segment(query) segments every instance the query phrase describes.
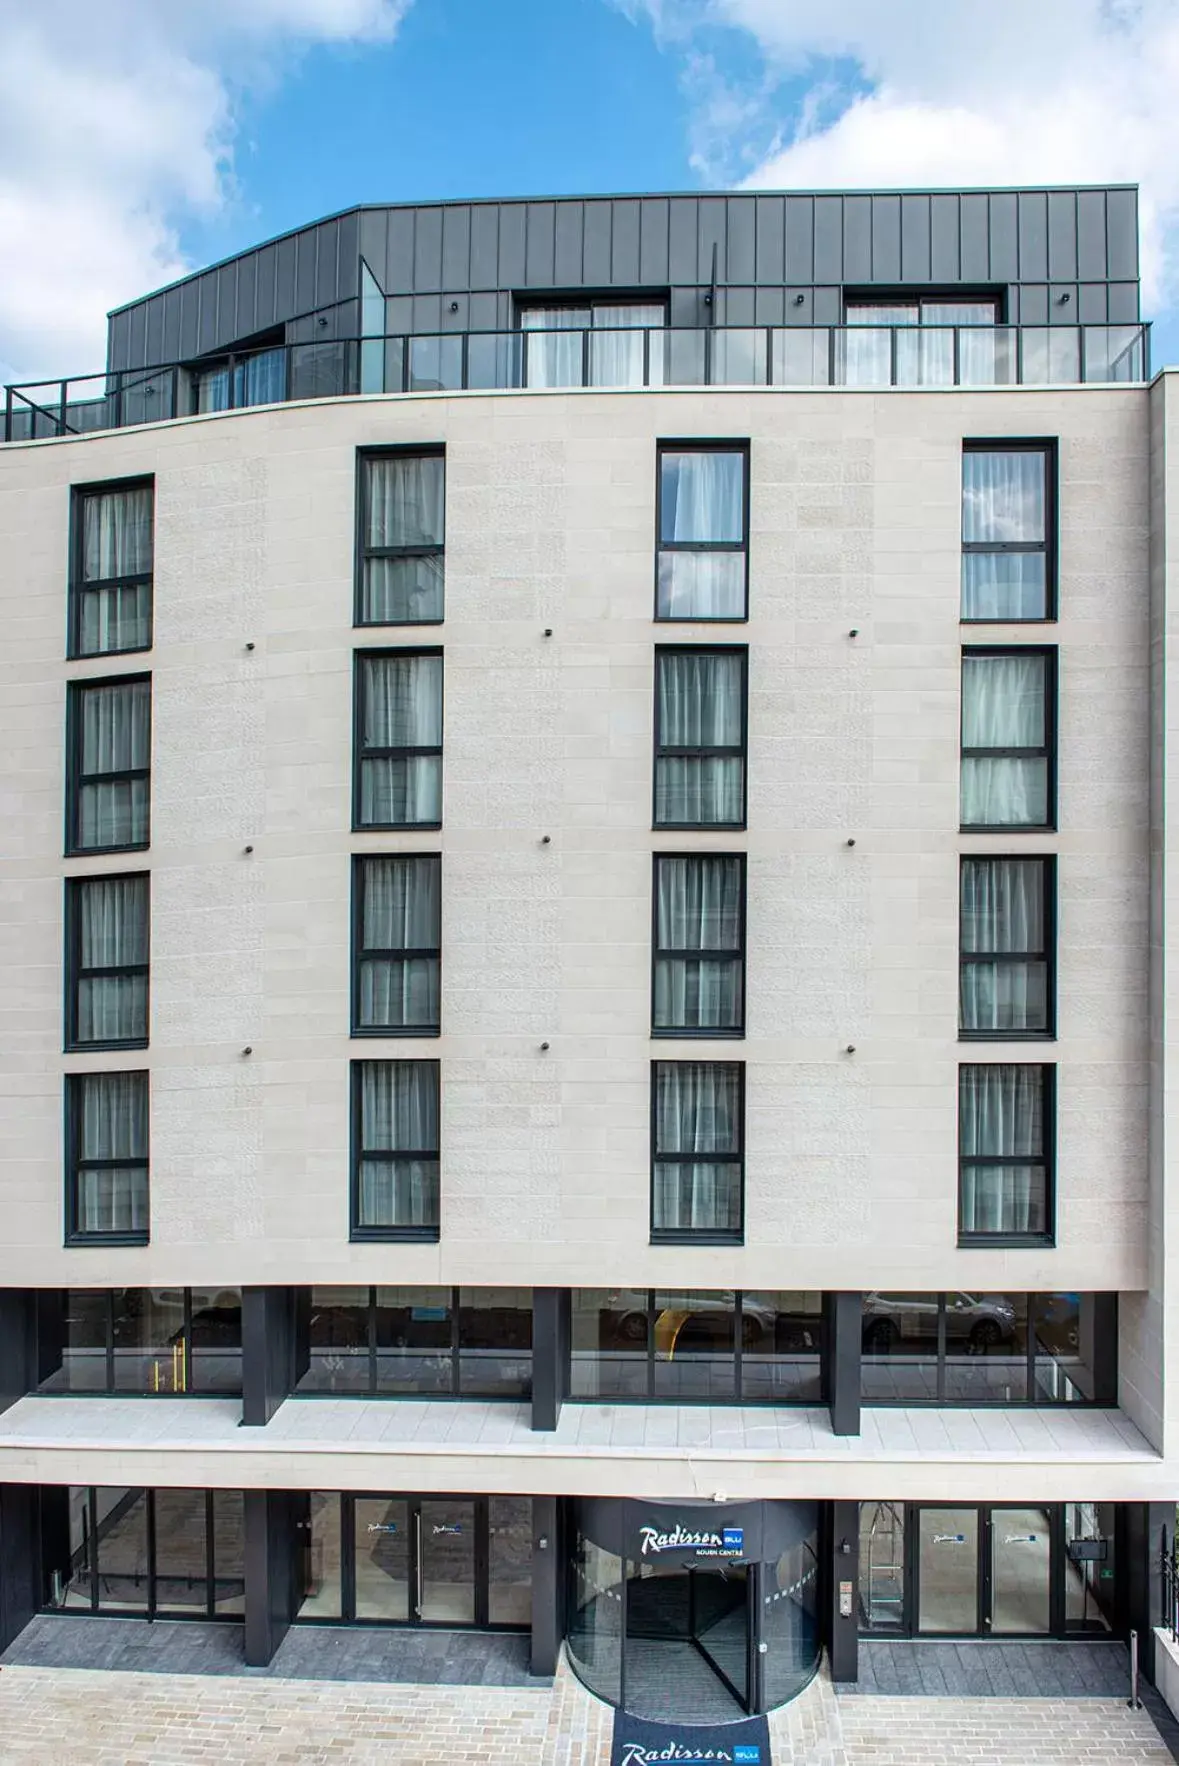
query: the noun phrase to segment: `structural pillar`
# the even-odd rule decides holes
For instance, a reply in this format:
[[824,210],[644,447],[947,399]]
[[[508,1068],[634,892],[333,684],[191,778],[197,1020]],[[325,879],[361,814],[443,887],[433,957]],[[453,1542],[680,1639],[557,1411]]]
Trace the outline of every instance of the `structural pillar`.
[[243,1398],[242,1423],[247,1426],[265,1426],[294,1388],[296,1376],[294,1296],[288,1287],[248,1287],[242,1289],[242,1352]]
[[0,1290],[0,1413],[38,1385],[36,1365],[36,1297],[32,1290],[4,1288]]
[[296,1555],[298,1550],[293,1492],[246,1489],[244,1496],[245,1661],[248,1666],[268,1666],[292,1621],[297,1603]]
[[858,1677],[859,1592],[858,1587],[859,1553],[859,1503],[852,1501],[836,1501],[831,1504],[831,1521],[829,1537],[830,1611],[829,1647],[831,1677],[834,1682],[854,1683]]
[[558,1499],[554,1497],[533,1497],[531,1673],[546,1677],[555,1674],[563,1633],[561,1595],[562,1589],[561,1557],[558,1530]]
[[31,1620],[41,1606],[38,1489],[35,1485],[0,1484],[0,1653],[10,1644]]
[[551,1431],[557,1428],[563,1402],[569,1396],[571,1361],[571,1295],[569,1289],[537,1288],[533,1290],[533,1322],[532,1429],[540,1431]]
[[859,1292],[828,1292],[824,1296],[825,1322],[826,1390],[832,1430],[835,1435],[856,1435],[860,1434],[861,1388],[861,1296]]
[[1140,1666],[1144,1675],[1153,1681],[1155,1664],[1154,1627],[1163,1623],[1165,1606],[1161,1561],[1163,1549],[1170,1550],[1174,1538],[1176,1510],[1174,1503],[1139,1503],[1127,1505],[1125,1522],[1126,1590],[1126,1626],[1138,1632]]

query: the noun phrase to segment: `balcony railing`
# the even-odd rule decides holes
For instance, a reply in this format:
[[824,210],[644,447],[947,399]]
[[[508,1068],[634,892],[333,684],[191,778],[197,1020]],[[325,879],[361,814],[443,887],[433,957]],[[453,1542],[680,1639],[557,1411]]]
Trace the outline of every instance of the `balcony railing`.
[[835,387],[973,387],[1142,382],[1149,372],[1149,325],[1034,326],[910,326],[582,329],[457,332],[301,342],[223,356],[215,361],[120,370],[82,378],[7,386],[3,422],[4,442],[83,434],[192,415],[305,399],[376,393],[416,393],[479,390],[723,386],[792,388]]

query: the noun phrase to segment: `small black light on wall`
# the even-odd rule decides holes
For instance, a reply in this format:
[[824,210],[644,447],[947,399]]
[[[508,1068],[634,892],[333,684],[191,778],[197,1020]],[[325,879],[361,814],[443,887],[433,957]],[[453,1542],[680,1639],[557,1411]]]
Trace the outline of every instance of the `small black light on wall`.
[[449,311],[453,314],[459,312],[459,304],[457,300],[452,300],[449,304]]
[[805,296],[801,293],[799,293],[794,296],[793,305],[796,307],[802,306],[805,301]]
[[839,1543],[839,1551],[841,1555],[850,1555],[852,1550],[850,1542],[846,1537],[842,1537]]
[[1058,304],[1063,305],[1069,304],[1071,300],[1071,294],[1067,291],[1059,295]]

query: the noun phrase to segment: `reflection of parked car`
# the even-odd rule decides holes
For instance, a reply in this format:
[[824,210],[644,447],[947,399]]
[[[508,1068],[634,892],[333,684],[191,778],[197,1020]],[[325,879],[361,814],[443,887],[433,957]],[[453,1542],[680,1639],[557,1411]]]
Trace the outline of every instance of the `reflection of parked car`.
[[[714,1295],[705,1293],[659,1293],[655,1316],[656,1349],[712,1349],[720,1352],[731,1351],[735,1302],[734,1293],[721,1291]],[[818,1313],[783,1313],[747,1294],[742,1299],[742,1346],[747,1350],[783,1351],[818,1349],[820,1322]],[[618,1291],[610,1294],[600,1316],[600,1341],[606,1347],[611,1339],[639,1347],[646,1343],[648,1325],[647,1294],[643,1291]]]
[[[871,1353],[886,1354],[903,1345],[918,1345],[936,1349],[939,1324],[939,1296],[935,1294],[890,1294],[873,1292],[865,1295],[862,1330],[863,1347]],[[947,1346],[963,1346],[978,1352],[1012,1341],[1015,1335],[1016,1311],[1004,1295],[947,1294],[945,1314]]]

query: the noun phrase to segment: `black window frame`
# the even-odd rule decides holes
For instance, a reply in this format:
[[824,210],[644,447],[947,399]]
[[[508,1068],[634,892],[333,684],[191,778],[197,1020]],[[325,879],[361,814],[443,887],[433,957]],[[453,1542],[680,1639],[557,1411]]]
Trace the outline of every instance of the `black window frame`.
[[[441,1065],[437,1058],[373,1057],[354,1058],[350,1063],[350,1195],[349,1242],[439,1242],[441,1235]],[[433,1071],[436,1099],[436,1114],[439,1125],[439,1145],[433,1149],[367,1150],[363,1143],[362,1097],[363,1093],[363,1067],[377,1065],[411,1065],[428,1067]],[[385,1162],[432,1159],[438,1167],[439,1220],[432,1226],[375,1226],[363,1224],[360,1219],[361,1168],[368,1157]]]
[[[414,1283],[387,1285],[434,1288],[448,1296],[449,1343],[444,1351],[449,1364],[447,1391],[393,1390],[382,1387],[378,1374],[380,1347],[378,1340],[378,1295],[383,1284],[354,1284],[367,1290],[365,1309],[365,1354],[368,1366],[367,1390],[344,1393],[335,1390],[304,1388],[297,1383],[291,1396],[300,1401],[335,1400],[345,1396],[375,1399],[383,1403],[431,1403],[461,1401],[520,1404],[528,1401],[528,1395],[478,1391],[478,1382],[464,1377],[463,1355],[469,1351],[464,1336],[464,1317],[469,1317],[470,1307],[464,1308],[461,1297],[482,1284]],[[531,1295],[528,1357],[531,1371],[535,1354],[535,1290],[527,1290]],[[312,1289],[310,1285],[299,1291],[307,1303],[306,1316],[310,1321]],[[505,1350],[505,1355],[524,1352]]]
[[[649,1195],[650,1245],[682,1245],[741,1246],[745,1244],[746,1195],[746,1065],[744,1061],[704,1061],[689,1056],[679,1063],[662,1057],[650,1061],[649,1141],[650,1145]],[[684,1064],[732,1067],[738,1071],[738,1149],[736,1154],[660,1153],[657,1144],[658,1109],[656,1105],[659,1067]],[[735,1232],[711,1230],[656,1227],[655,1218],[655,1170],[657,1163],[691,1164],[698,1163],[737,1165],[740,1224]]]
[[[350,1037],[356,1039],[438,1038],[441,1034],[442,969],[441,902],[441,853],[437,851],[402,851],[380,850],[352,854],[352,905]],[[370,861],[431,859],[438,873],[439,941],[437,946],[405,948],[401,950],[368,949],[363,945],[365,868]],[[438,965],[439,1022],[433,1026],[369,1027],[360,1024],[361,971],[365,959],[433,957]]]
[[[359,833],[410,830],[441,830],[442,818],[430,821],[380,822],[362,820],[362,782],[364,761],[372,759],[408,758],[421,755],[443,757],[445,733],[445,663],[443,646],[360,647],[353,651],[353,690],[354,714],[352,832]],[[440,687],[443,741],[436,745],[367,749],[364,742],[365,714],[365,663],[374,660],[416,656],[438,657],[442,663]]]
[[[445,576],[447,477],[445,443],[432,443],[366,446],[356,449],[354,601],[353,624],[355,628],[372,630],[443,625],[445,618]],[[384,458],[423,458],[440,458],[443,462],[443,540],[441,544],[368,548],[366,543],[369,507],[369,462]],[[443,612],[437,618],[416,620],[371,620],[364,617],[364,566],[369,558],[437,557],[443,559]]]
[[[966,1067],[985,1066],[991,1063],[962,1061],[958,1066],[957,1243],[959,1248],[1037,1249],[1052,1248],[1056,1245],[1056,1148],[1057,1076],[1055,1062],[1000,1062],[995,1065],[1039,1067],[1041,1075],[1042,1150],[1040,1156],[965,1155],[962,1150],[962,1072]],[[1043,1233],[992,1233],[966,1230],[963,1225],[962,1203],[963,1193],[962,1177],[966,1167],[990,1167],[1012,1163],[1043,1167],[1045,1229]]]
[[[1009,1399],[947,1396],[947,1373],[952,1361],[947,1327],[948,1301],[952,1294],[974,1293],[978,1290],[930,1290],[927,1298],[938,1301],[937,1334],[930,1340],[929,1363],[935,1363],[935,1396],[925,1399],[912,1395],[881,1397],[864,1391],[863,1364],[874,1359],[864,1324],[863,1295],[861,1301],[861,1403],[865,1409],[936,1409],[1043,1410],[1113,1408],[1110,1394],[1098,1389],[1098,1379],[1094,1376],[1094,1395],[1060,1398],[1040,1397],[1039,1369],[1052,1357],[1041,1350],[1035,1313],[1037,1303],[1056,1297],[1056,1291],[1026,1290],[1009,1287],[1004,1297],[1022,1297],[1026,1306],[1025,1383],[1026,1396]],[[1106,1377],[1116,1395],[1117,1328],[1112,1335],[1114,1369]],[[1116,1327],[1116,1293],[1112,1295]],[[896,1291],[875,1290],[883,1296]]]
[[[117,479],[71,485],[70,490],[70,519],[67,629],[67,660],[87,660],[108,656],[139,654],[152,650],[154,639],[155,488],[155,474],[148,473]],[[91,497],[148,489],[152,494],[152,571],[89,581],[84,581],[84,504]],[[82,615],[85,595],[120,586],[144,586],[149,588],[148,638],[146,644],[92,651],[81,649]]]
[[[150,1101],[151,1090],[150,1071],[145,1068],[72,1072],[65,1075],[64,1100],[65,1121],[64,1246],[146,1246],[150,1241],[151,1196]],[[112,1076],[116,1073],[141,1073],[148,1096],[149,1143],[147,1157],[143,1159],[81,1159],[82,1116],[81,1095],[86,1079]],[[82,1170],[125,1169],[143,1169],[146,1177],[148,1225],[140,1232],[88,1232],[78,1227],[78,1179]]]
[[[749,558],[750,516],[751,443],[749,438],[705,438],[691,437],[684,439],[659,439],[656,444],[654,583],[654,621],[661,625],[724,625],[747,624],[749,619],[750,562]],[[741,542],[726,541],[720,542],[685,541],[665,543],[662,538],[663,478],[663,458],[666,453],[738,453],[742,459],[743,529]],[[744,558],[744,596],[742,613],[733,615],[702,615],[678,616],[661,613],[659,603],[659,573],[660,555],[665,551],[703,554],[722,553],[741,553]]]
[[[65,927],[64,1052],[139,1050],[148,1048],[150,1037],[150,947],[151,925],[151,874],[148,870],[69,877],[65,881],[64,923]],[[146,883],[148,906],[147,919],[148,961],[138,964],[83,968],[81,961],[82,914],[81,898],[87,888],[99,883],[139,881]],[[89,979],[140,975],[145,977],[147,996],[146,1010],[148,1030],[142,1038],[81,1041],[78,1035],[78,999],[82,980]]]
[[[696,851],[660,851],[652,854],[651,910],[651,1004],[650,1035],[652,1040],[693,1041],[741,1041],[746,1035],[747,995],[747,949],[748,865],[746,852]],[[740,945],[737,952],[707,949],[696,950],[664,949],[659,945],[659,906],[658,889],[660,864],[666,860],[688,860],[704,863],[710,860],[736,861],[740,880]],[[738,968],[740,987],[740,1024],[731,1028],[709,1027],[659,1027],[656,1023],[656,997],[657,971],[660,958],[725,962]]]
[[[1011,553],[1043,553],[1045,560],[1045,614],[1034,620],[966,618],[961,611],[961,585],[959,593],[960,624],[969,627],[1004,625],[1032,626],[1056,624],[1059,616],[1059,439],[1055,437],[971,438],[962,439],[963,462],[967,453],[1013,452],[1041,453],[1044,457],[1045,497],[1043,542],[969,542],[960,537],[961,554],[997,555]],[[960,499],[964,491],[964,482],[960,487]]]
[[[1046,821],[1042,823],[959,823],[959,832],[965,835],[997,834],[1009,837],[1055,833],[1058,829],[1058,711],[1059,699],[1058,684],[1059,658],[1057,645],[1004,645],[962,645],[959,679],[960,714],[959,721],[959,768],[960,776],[959,815],[961,819],[961,764],[968,758],[1009,758],[1027,760],[1041,758],[1046,760]],[[962,738],[965,708],[964,663],[969,658],[1022,656],[1033,655],[1044,658],[1044,744],[1036,747],[965,748]]]
[[[1000,1043],[1004,1042],[1042,1044],[1056,1041],[1057,1032],[1057,855],[1050,853],[997,852],[963,852],[959,856],[959,984],[964,966],[978,962],[1011,962],[1043,960],[1046,967],[1046,1028],[1042,1030],[963,1029],[959,1010],[958,1040],[963,1043]],[[961,878],[966,864],[997,863],[1038,863],[1042,865],[1042,922],[1044,929],[1044,948],[1042,952],[968,952],[964,950],[961,904]]]
[[[89,677],[67,681],[66,707],[65,856],[87,858],[114,853],[148,851],[151,843],[151,751],[154,740],[154,708],[151,671],[142,671],[133,674]],[[149,766],[116,773],[84,774],[81,769],[84,725],[81,708],[82,698],[88,691],[147,683],[149,706]],[[81,794],[86,785],[102,781],[139,779],[148,780],[148,827],[146,840],[124,844],[100,846],[79,845]]]
[[[747,644],[657,644],[654,651],[653,706],[654,727],[652,785],[652,829],[661,833],[692,830],[745,832],[748,822],[749,648]],[[736,655],[740,660],[742,707],[741,712],[741,747],[683,747],[662,743],[660,728],[660,668],[663,655]],[[681,758],[739,758],[742,766],[741,814],[739,820],[731,822],[689,822],[661,821],[658,816],[658,780],[660,759]]]
[[[217,1539],[223,1538],[216,1525],[218,1498],[241,1497],[243,1508],[242,1543],[245,1537],[244,1491],[193,1486],[170,1487],[66,1486],[67,1497],[69,1490],[84,1491],[86,1523],[80,1555],[89,1587],[89,1606],[65,1608],[72,1614],[129,1617],[149,1622],[159,1618],[182,1623],[193,1621],[244,1626],[244,1611],[226,1612],[218,1606],[222,1584],[231,1581],[236,1591],[239,1580],[244,1608],[245,1589],[244,1560],[240,1577],[224,1570],[218,1575]],[[203,1608],[172,1606],[159,1602],[159,1585],[176,1579],[160,1566],[157,1498],[171,1494],[203,1497],[205,1514],[205,1602]],[[106,1518],[107,1524],[132,1512],[141,1494],[144,1499],[146,1561],[143,1578],[145,1597],[142,1608],[102,1601],[103,1571],[97,1548],[104,1532],[98,1516],[97,1499],[99,1490],[123,1489],[123,1497]],[[38,1611],[55,1615],[64,1609],[53,1598],[52,1584],[46,1578]]]
[[[182,1287],[183,1322],[174,1340],[182,1349],[184,1385],[154,1391],[146,1386],[137,1389],[117,1384],[115,1373],[115,1293],[120,1290],[82,1286],[72,1289],[38,1291],[37,1330],[44,1357],[55,1340],[60,1357],[64,1358],[61,1323],[72,1294],[93,1295],[102,1298],[104,1315],[103,1384],[84,1387],[79,1385],[55,1386],[49,1383],[55,1370],[38,1369],[42,1380],[33,1388],[37,1396],[50,1398],[86,1396],[147,1397],[237,1397],[241,1392],[240,1382],[236,1389],[197,1383],[194,1377],[198,1364],[194,1351],[194,1323],[218,1308],[194,1307],[192,1286]],[[240,1305],[239,1300],[239,1326],[236,1353],[240,1367],[241,1356]]]

